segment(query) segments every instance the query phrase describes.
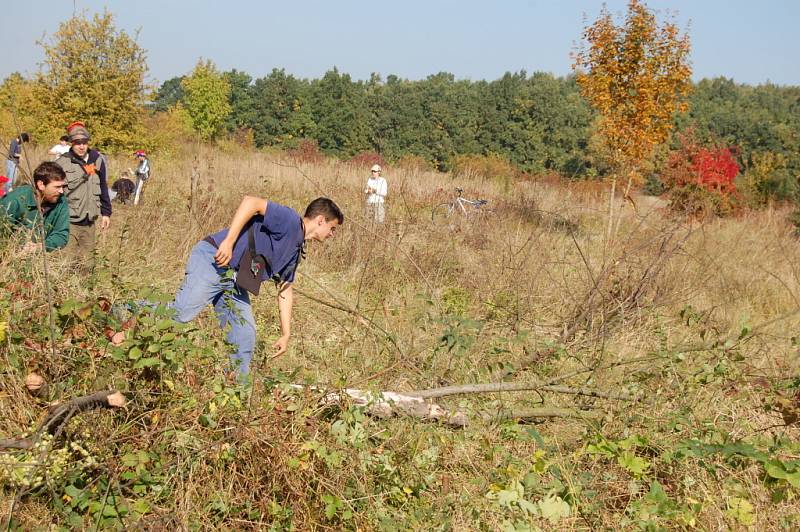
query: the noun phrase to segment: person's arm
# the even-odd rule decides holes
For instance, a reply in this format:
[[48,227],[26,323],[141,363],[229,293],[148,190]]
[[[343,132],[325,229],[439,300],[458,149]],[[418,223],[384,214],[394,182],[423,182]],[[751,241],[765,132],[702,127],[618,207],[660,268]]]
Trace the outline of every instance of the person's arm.
[[18,222],[22,217],[22,208],[16,194],[12,192],[0,199],[0,221],[11,223]]
[[219,245],[215,258],[216,261],[219,266],[226,266],[232,258],[233,247],[243,228],[252,217],[258,214],[265,215],[267,207],[267,200],[261,198],[249,196],[245,196],[242,200],[234,215],[229,227],[227,236]]
[[385,178],[381,178],[380,182],[379,180],[377,191],[376,189],[376,194],[384,198],[387,196],[388,188],[387,182]]
[[281,332],[281,337],[271,346],[277,351],[273,354],[273,358],[281,355],[286,352],[291,332],[291,319],[293,304],[293,289],[291,283],[286,283],[278,290],[277,300],[279,312]]
[[69,211],[65,204],[57,207],[59,211],[53,214],[57,216],[50,231],[45,235],[45,250],[49,252],[54,250],[63,248],[67,245],[69,236]]
[[54,146],[48,151],[48,154],[53,155],[60,155],[60,151],[58,149],[60,145],[58,144]]
[[112,213],[112,207],[110,197],[108,192],[107,175],[107,166],[104,158],[98,158],[98,162],[100,162],[97,172],[100,180],[100,188],[101,194],[100,198],[101,202],[101,229],[107,229],[110,225],[110,217]]

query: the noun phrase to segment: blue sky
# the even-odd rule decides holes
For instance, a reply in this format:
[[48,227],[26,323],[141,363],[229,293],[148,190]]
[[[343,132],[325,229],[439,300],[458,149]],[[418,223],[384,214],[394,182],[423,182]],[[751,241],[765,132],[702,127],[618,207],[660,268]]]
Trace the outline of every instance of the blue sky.
[[[334,66],[358,79],[367,79],[372,72],[417,80],[445,70],[460,79],[496,79],[507,71],[544,71],[563,76],[571,71],[570,52],[579,39],[585,16],[594,21],[603,2],[586,0],[396,0],[392,2],[377,0],[296,0],[292,1],[244,0],[27,0],[13,2],[13,11],[5,5],[0,42],[3,58],[0,64],[0,79],[15,71],[31,76],[44,56],[35,42],[56,31],[59,23],[73,15],[73,7],[90,14],[106,8],[114,14],[117,27],[131,33],[140,28],[138,42],[147,50],[151,83],[189,72],[200,57],[211,59],[223,70],[236,68],[259,78],[277,66],[298,77],[317,78]],[[695,78],[725,76],[747,84],[767,83],[800,85],[800,38],[800,0],[651,0],[646,4],[663,15],[666,10],[673,10],[682,29],[688,27],[693,46],[692,57]],[[611,13],[623,13],[626,0],[607,0]]]

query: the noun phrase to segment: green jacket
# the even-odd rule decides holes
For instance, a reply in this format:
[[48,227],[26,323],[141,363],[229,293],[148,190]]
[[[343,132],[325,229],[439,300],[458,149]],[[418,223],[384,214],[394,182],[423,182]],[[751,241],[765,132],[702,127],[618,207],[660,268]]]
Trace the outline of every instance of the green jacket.
[[[12,226],[30,228],[36,227],[34,240],[38,242],[38,222],[40,214],[38,209],[34,192],[31,186],[25,185],[16,188],[0,200],[0,222],[5,222]],[[50,251],[61,248],[67,245],[69,234],[69,211],[66,199],[62,195],[56,204],[44,214],[45,244],[45,250]]]

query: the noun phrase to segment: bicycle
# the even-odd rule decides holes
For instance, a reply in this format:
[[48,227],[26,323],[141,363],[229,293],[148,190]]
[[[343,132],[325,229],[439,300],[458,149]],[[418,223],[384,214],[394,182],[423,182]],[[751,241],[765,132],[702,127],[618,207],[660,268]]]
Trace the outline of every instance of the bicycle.
[[452,217],[454,213],[458,213],[467,218],[480,214],[482,212],[489,212],[485,209],[482,210],[482,207],[488,204],[488,200],[482,199],[471,200],[462,197],[463,189],[459,187],[455,189],[456,195],[452,200],[435,206],[432,211],[432,221],[441,220]]

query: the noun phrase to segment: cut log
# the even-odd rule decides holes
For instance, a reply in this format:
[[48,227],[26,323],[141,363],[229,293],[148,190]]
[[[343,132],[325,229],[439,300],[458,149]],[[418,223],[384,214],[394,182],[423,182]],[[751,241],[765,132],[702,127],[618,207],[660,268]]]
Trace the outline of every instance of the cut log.
[[64,403],[51,404],[47,416],[32,435],[26,438],[0,439],[0,449],[31,449],[39,439],[39,435],[46,431],[51,434],[55,434],[75,415],[88,410],[100,408],[116,408],[123,407],[126,402],[125,397],[120,391],[100,391],[84,396],[78,397]]
[[453,427],[465,427],[468,421],[467,416],[459,411],[450,411],[434,403],[424,399],[387,391],[381,392],[373,392],[355,389],[344,389],[340,391],[327,391],[315,386],[307,386],[292,384],[291,389],[301,390],[306,389],[324,393],[319,402],[324,405],[340,404],[350,401],[365,408],[368,415],[384,419],[396,416],[404,416],[431,421],[440,422]]

